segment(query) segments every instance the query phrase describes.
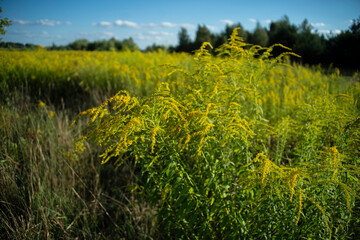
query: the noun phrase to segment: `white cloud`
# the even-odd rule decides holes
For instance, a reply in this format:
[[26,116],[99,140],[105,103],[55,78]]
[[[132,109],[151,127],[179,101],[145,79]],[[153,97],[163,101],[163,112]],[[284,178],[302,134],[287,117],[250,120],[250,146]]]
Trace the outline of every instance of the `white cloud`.
[[235,23],[233,21],[226,19],[222,20],[219,21],[222,23],[228,25],[232,25]]
[[151,32],[148,32],[149,35],[159,35],[159,32],[149,31]]
[[136,39],[141,40],[145,40],[146,38],[142,33],[138,33],[136,36]]
[[[185,23],[183,24],[179,24],[168,22],[163,22],[160,24],[151,23],[139,24],[138,23],[125,20],[117,20],[113,22],[106,21],[102,21],[98,23],[93,23],[94,26],[106,27],[110,27],[115,26],[121,27],[140,28],[144,28],[142,29],[149,28],[172,28],[183,27],[189,29],[194,29],[197,27],[194,25]],[[209,28],[213,28],[214,29],[216,27],[209,26]]]
[[184,28],[191,29],[195,29],[196,27],[196,26],[192,24],[188,24],[184,23],[186,24],[179,24],[179,26]]
[[196,27],[195,25],[186,23],[180,24],[173,23],[169,22],[162,22],[160,26],[166,28],[172,28],[181,27],[189,29],[195,29]]
[[145,49],[147,46],[151,46],[153,44],[169,46],[169,45],[173,45],[177,44],[177,38],[175,33],[168,32],[162,31],[151,31],[147,32],[139,33],[137,34],[132,36],[135,41],[141,49]]
[[269,24],[273,21],[269,19],[267,19],[263,21],[267,24]]
[[161,26],[165,27],[174,28],[178,26],[179,25],[169,22],[163,22],[162,21]]
[[77,37],[78,38],[84,38],[90,41],[96,41],[100,39],[107,39],[112,38],[119,39],[123,37],[120,37],[114,33],[109,31],[97,31],[95,32],[80,32]]
[[257,21],[257,20],[253,18],[249,18],[248,20],[253,23],[256,23]]
[[100,26],[103,27],[111,27],[113,24],[111,22],[103,21],[97,24]]
[[325,23],[321,22],[317,22],[319,23],[310,23],[311,26],[316,27],[324,27],[325,25]]
[[19,20],[13,20],[12,22],[16,24],[25,25],[33,25],[34,23],[29,21]]
[[312,30],[313,33],[317,33],[315,32],[322,34],[329,34],[332,32],[329,30]]
[[112,32],[103,32],[101,33],[103,38],[116,37],[116,35]]
[[138,27],[137,23],[129,21],[124,21],[123,24],[125,26],[134,28]]
[[138,28],[138,24],[137,23],[125,20],[124,21],[122,20],[116,20],[114,24],[117,26],[121,26],[133,28]]
[[215,26],[207,25],[206,26],[207,28],[212,31],[216,31],[217,28]]
[[59,21],[53,21],[46,19],[42,20],[37,21],[38,24],[43,25],[49,26],[53,26],[61,24],[61,22]]
[[323,30],[312,30],[313,33],[317,32],[318,33],[327,35],[331,34],[335,34],[336,35],[341,33],[341,30],[337,29],[333,30],[327,30],[321,29]]
[[146,24],[142,24],[141,27],[146,28],[157,28],[160,26],[158,25],[153,23],[150,23]]
[[[40,19],[42,20],[32,21],[17,20],[13,20],[13,23],[21,25],[38,25],[49,26],[53,26],[62,24],[62,22],[61,21],[57,21],[45,19]],[[70,23],[68,22],[64,23],[66,24]]]
[[153,36],[170,36],[174,35],[173,33],[165,32],[158,32],[154,31],[150,31],[146,34]]

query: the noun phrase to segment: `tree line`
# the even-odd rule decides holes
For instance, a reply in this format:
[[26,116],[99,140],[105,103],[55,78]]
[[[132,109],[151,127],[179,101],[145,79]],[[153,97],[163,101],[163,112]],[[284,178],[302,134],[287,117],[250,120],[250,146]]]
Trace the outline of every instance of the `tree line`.
[[[53,43],[53,44],[45,49],[49,50],[71,50],[94,51],[122,51],[126,50],[133,51],[140,50],[132,38],[122,39],[124,40],[119,40],[112,38],[108,40],[89,41],[86,39],[79,39],[72,42],[66,45],[60,45],[58,46]],[[27,44],[8,42],[0,42],[0,48],[17,49],[30,50],[39,48],[39,45],[29,44],[28,42]]]
[[[302,57],[296,60],[309,65],[320,64],[327,66],[333,65],[337,67],[351,69],[355,70],[360,68],[358,59],[360,55],[360,19],[354,20],[348,30],[342,31],[339,33],[331,33],[327,35],[321,34],[314,30],[311,24],[305,19],[299,26],[292,24],[286,15],[281,20],[270,23],[269,29],[262,27],[258,22],[254,31],[250,32],[245,30],[240,23],[231,25],[227,25],[223,31],[219,33],[213,33],[204,25],[199,25],[196,32],[194,41],[190,37],[185,28],[181,28],[178,34],[178,44],[173,50],[180,52],[192,52],[200,47],[203,42],[210,42],[214,48],[224,44],[230,36],[234,28],[239,27],[238,34],[246,43],[259,45],[265,47],[278,43],[290,48],[295,53]],[[274,55],[279,55],[283,50],[280,48],[274,50]]]
[[[325,66],[334,66],[345,69],[356,70],[360,69],[358,59],[360,55],[360,18],[353,20],[351,26],[346,30],[339,33],[321,34],[314,30],[311,24],[306,19],[299,25],[292,24],[286,15],[282,19],[270,23],[269,28],[262,27],[258,22],[256,28],[251,32],[244,29],[240,23],[230,25],[226,25],[224,30],[219,33],[212,33],[206,25],[198,25],[194,40],[192,40],[186,28],[181,28],[178,34],[178,44],[170,47],[154,44],[146,48],[144,52],[155,51],[162,49],[171,52],[185,52],[192,53],[201,46],[203,42],[210,42],[215,49],[228,40],[234,28],[239,28],[238,33],[244,42],[261,46],[266,47],[279,43],[287,47],[291,48],[293,52],[301,56],[301,59],[293,59],[302,63],[313,65],[318,64]],[[131,37],[123,40],[112,39],[95,41],[91,42],[85,39],[80,39],[63,46],[52,45],[46,49],[50,50],[75,50],[98,51],[116,51],[129,50],[131,51],[140,50]],[[38,45],[7,42],[0,42],[0,48],[29,49],[36,49]],[[274,50],[274,55],[282,54],[283,49],[279,48]]]

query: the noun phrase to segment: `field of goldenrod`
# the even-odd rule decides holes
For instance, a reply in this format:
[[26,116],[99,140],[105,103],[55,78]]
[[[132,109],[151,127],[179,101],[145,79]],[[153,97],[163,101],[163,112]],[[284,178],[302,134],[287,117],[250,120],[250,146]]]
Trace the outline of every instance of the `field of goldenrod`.
[[[47,52],[42,50],[29,52],[1,51],[0,90],[4,104],[1,111],[2,130],[4,146],[1,153],[4,175],[16,172],[9,163],[15,164],[28,154],[39,154],[37,161],[65,162],[80,178],[71,178],[71,189],[51,190],[46,197],[68,195],[68,191],[76,193],[74,198],[82,199],[89,212],[87,217],[71,216],[65,211],[59,213],[65,220],[46,218],[45,223],[53,227],[49,234],[55,237],[71,237],[79,233],[78,227],[86,223],[91,233],[83,233],[85,237],[97,237],[101,234],[114,237],[202,239],[299,239],[303,238],[322,239],[350,239],[359,234],[360,120],[360,83],[357,75],[350,77],[341,76],[338,70],[325,74],[321,68],[308,68],[298,65],[291,65],[287,60],[288,53],[275,58],[271,56],[272,48],[248,47],[234,33],[227,43],[219,48],[217,57],[213,57],[207,50],[210,46],[206,43],[192,56],[183,54],[124,52]],[[23,110],[13,105],[23,98],[29,99],[32,111],[41,116],[38,122],[32,119],[30,125],[37,128],[30,131],[34,136],[29,140],[20,134],[29,134],[28,130],[21,131],[11,127],[9,119],[17,119]],[[110,176],[99,177],[100,184],[110,184],[102,189],[90,179],[82,195],[75,191],[82,183],[77,182],[93,171],[103,176],[102,168],[113,164],[120,172],[127,172],[128,181]],[[93,190],[106,192],[108,201],[115,198],[112,194],[121,192],[124,197],[119,205],[108,207],[123,214],[108,213],[101,201],[107,201]],[[56,145],[60,150],[55,153],[48,147],[41,151],[43,144],[50,144],[41,137],[46,135],[67,137]],[[11,227],[19,223],[2,216],[2,230],[8,234],[12,232]],[[102,210],[102,215],[94,210],[98,219],[108,219],[110,227],[103,226],[90,217],[94,207]],[[23,153],[20,146],[36,139],[33,153]],[[94,167],[94,159],[101,161],[106,165]],[[120,219],[126,219],[126,228],[119,227]],[[61,126],[60,132],[50,127],[55,123]],[[75,111],[92,107],[75,117]],[[66,171],[57,163],[51,163],[60,171]],[[44,230],[38,229],[34,236],[45,234]],[[47,178],[39,178],[39,184],[46,184]],[[75,119],[71,129],[64,129]],[[31,191],[30,197],[37,198],[36,193]],[[34,208],[40,211],[44,206],[38,205]],[[64,198],[64,203],[76,200]],[[63,229],[74,229],[69,234]],[[70,143],[75,138],[74,149]],[[14,211],[9,207],[4,213]],[[72,108],[71,115],[66,108]],[[25,140],[15,140],[20,136]]]
[[145,95],[152,92],[157,83],[166,80],[168,72],[163,70],[166,65],[175,66],[180,64],[186,66],[191,65],[192,59],[184,54],[172,55],[164,52],[143,54],[139,52],[81,52],[71,51],[63,52],[39,50],[40,51],[2,51],[0,63],[1,69],[1,82],[3,91],[18,89],[27,91],[33,97],[44,98],[49,97],[55,100],[66,97],[77,98],[76,94],[83,94],[92,90],[96,89],[103,93],[111,94],[115,94],[118,90],[125,89],[136,95]]

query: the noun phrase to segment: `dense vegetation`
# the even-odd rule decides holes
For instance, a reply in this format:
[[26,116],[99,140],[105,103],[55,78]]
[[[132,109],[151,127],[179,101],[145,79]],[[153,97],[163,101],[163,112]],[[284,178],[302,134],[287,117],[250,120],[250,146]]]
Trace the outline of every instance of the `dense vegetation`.
[[45,51],[41,49],[29,52],[0,51],[0,87],[1,91],[0,132],[1,141],[0,158],[1,193],[0,198],[0,237],[20,239],[50,238],[57,239],[152,239],[303,239],[353,239],[360,234],[359,168],[360,122],[360,85],[359,76],[342,77],[336,69],[325,75],[320,68],[307,68],[286,62],[287,52],[272,58],[275,48],[287,49],[281,45],[265,48],[247,45],[239,39],[236,28],[227,42],[216,49],[217,57],[209,53],[210,43],[204,43],[194,55],[163,52],[81,52]]

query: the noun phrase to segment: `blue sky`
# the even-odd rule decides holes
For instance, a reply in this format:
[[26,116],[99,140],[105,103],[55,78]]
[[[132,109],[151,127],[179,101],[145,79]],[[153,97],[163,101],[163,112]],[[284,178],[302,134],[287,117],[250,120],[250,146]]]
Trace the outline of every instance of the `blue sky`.
[[185,0],[169,1],[156,0],[150,1],[130,0],[124,1],[118,0],[13,0],[0,0],[0,5],[3,11],[0,17],[6,17],[13,21],[11,26],[6,28],[7,34],[3,37],[3,41],[8,41],[38,44],[48,46],[54,43],[58,45],[64,45],[77,39],[85,38],[91,41],[114,37],[120,40],[131,36],[141,49],[153,43],[169,45],[177,45],[177,35],[181,27],[187,28],[190,35],[193,39],[198,24],[205,24],[213,32],[221,32],[227,24],[240,22],[246,30],[252,31],[255,27],[257,20],[263,27],[269,27],[269,23],[280,19],[285,15],[289,16],[290,22],[298,25],[306,18],[313,25],[314,29],[321,33],[335,33],[349,28],[352,19],[360,18],[360,0],[290,0],[286,1],[272,0],[232,1],[228,0],[208,1]]

